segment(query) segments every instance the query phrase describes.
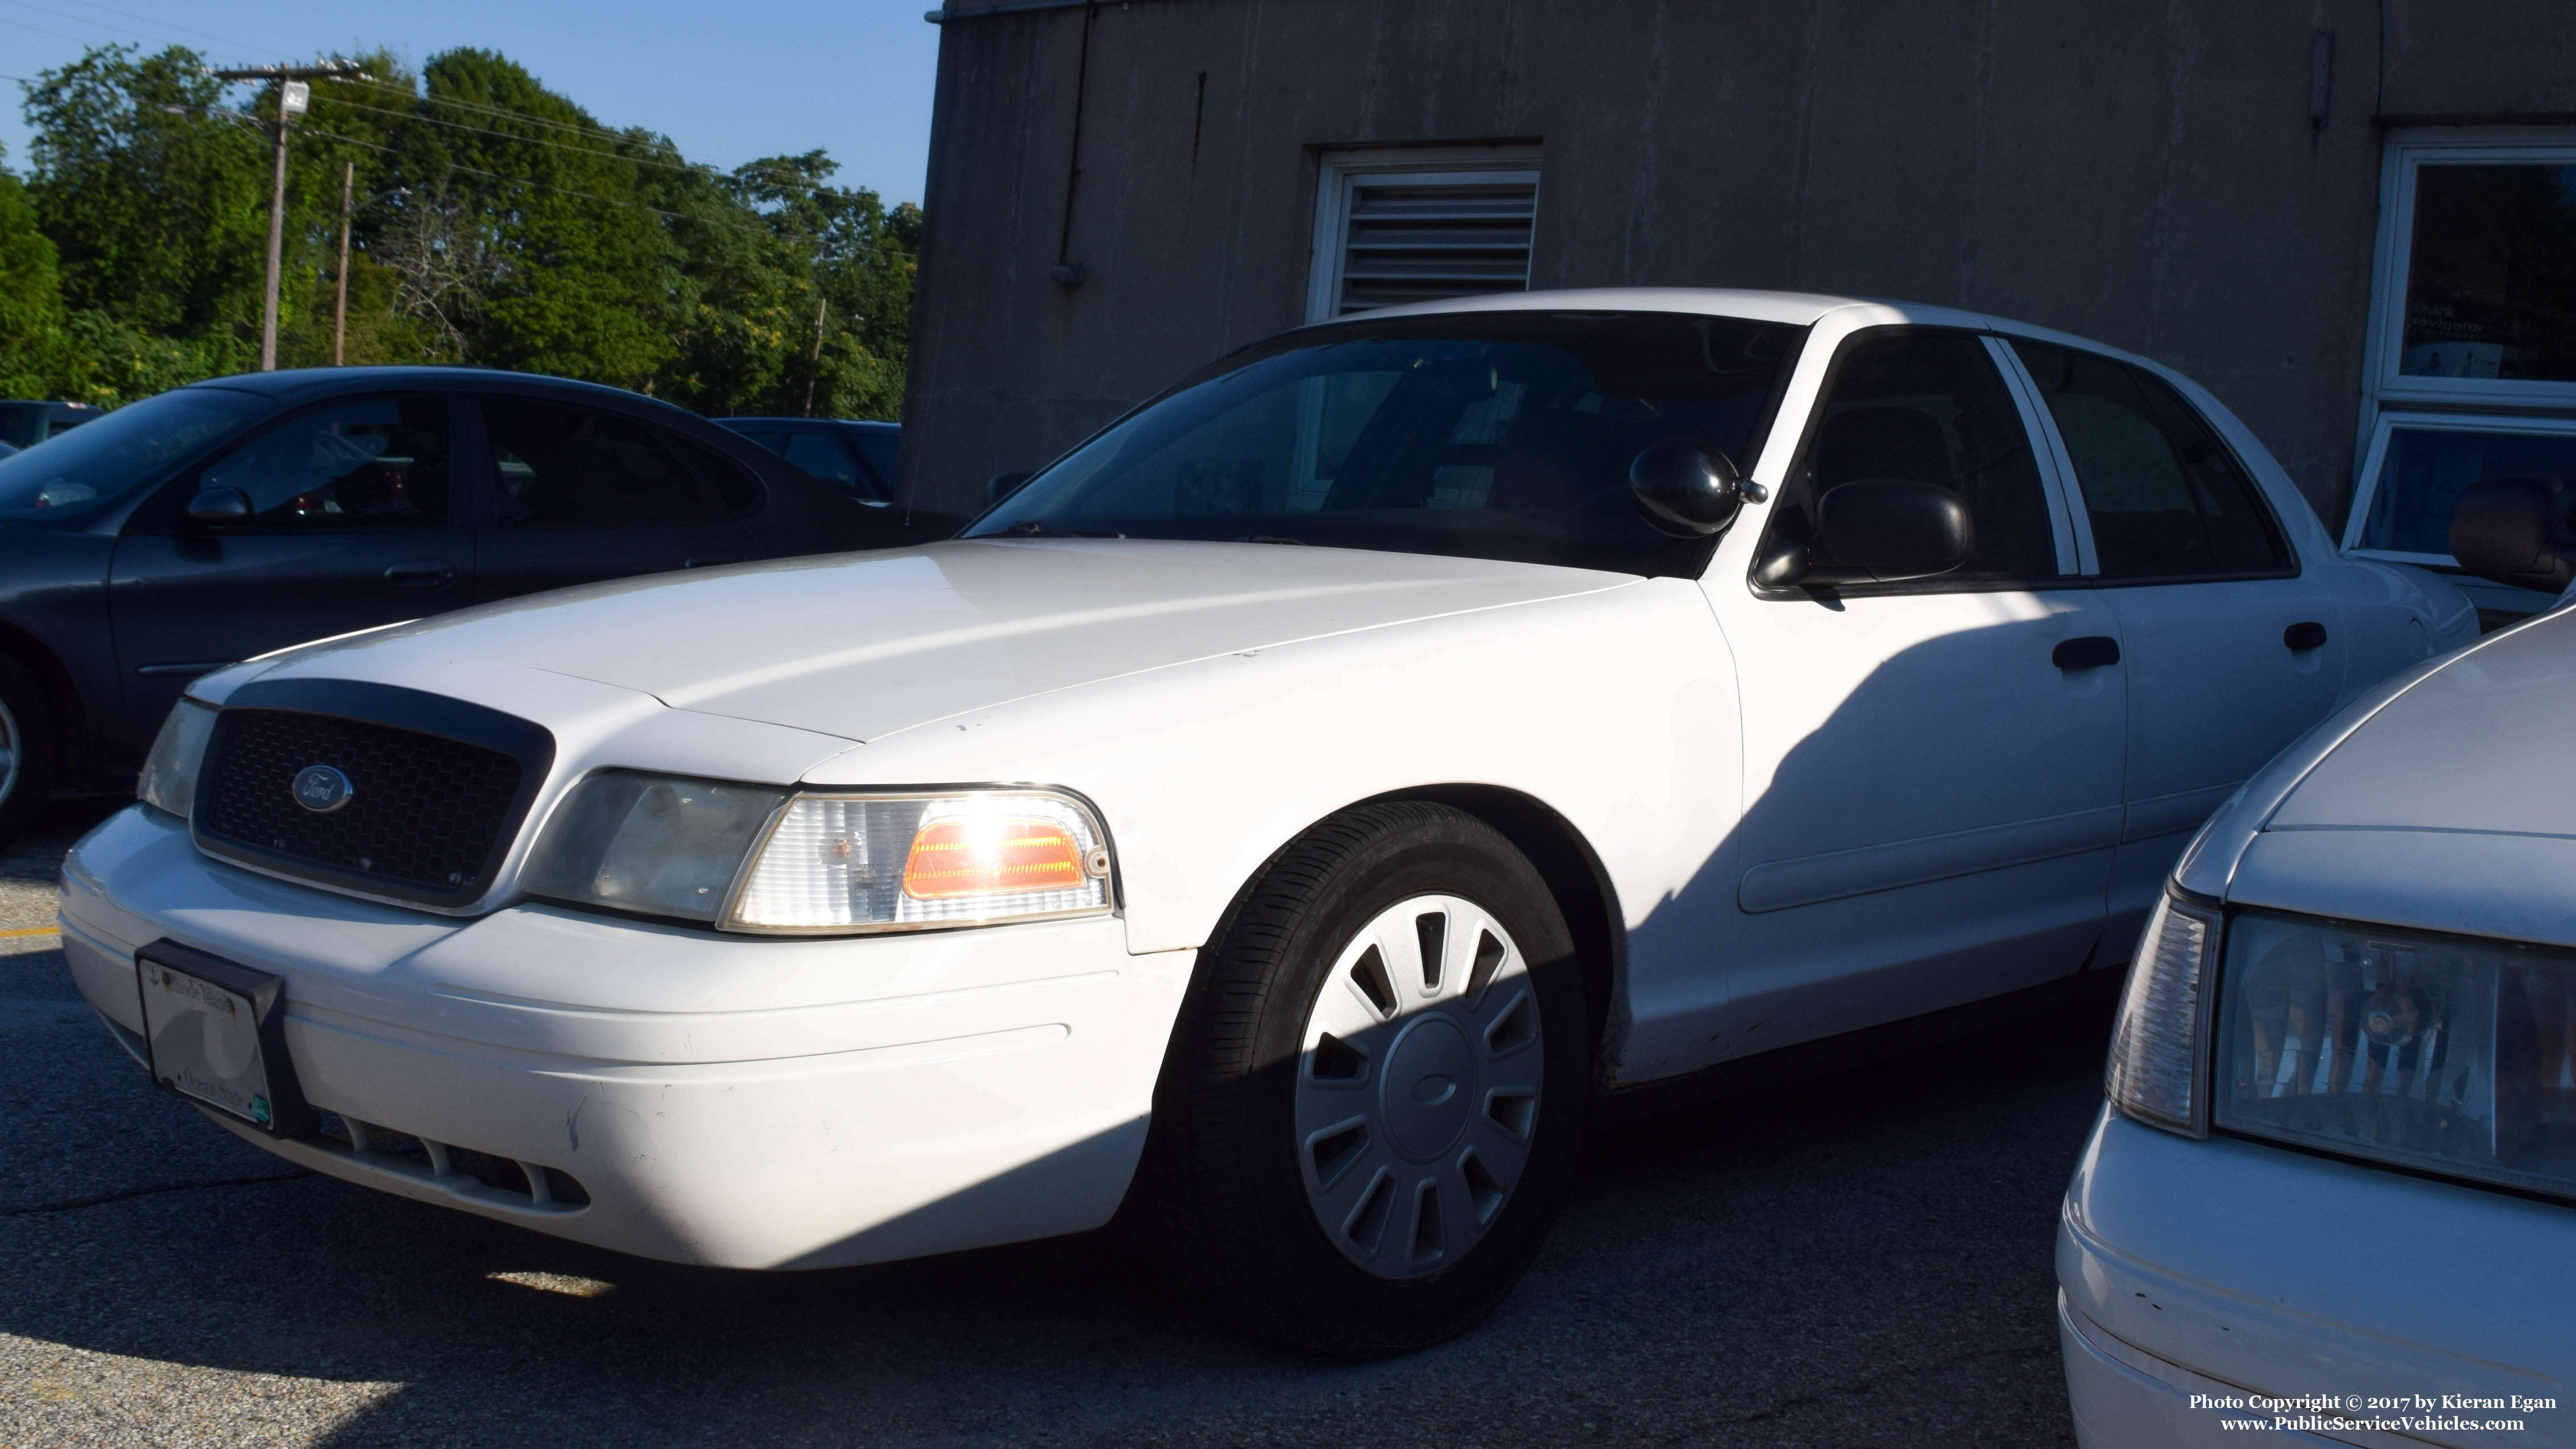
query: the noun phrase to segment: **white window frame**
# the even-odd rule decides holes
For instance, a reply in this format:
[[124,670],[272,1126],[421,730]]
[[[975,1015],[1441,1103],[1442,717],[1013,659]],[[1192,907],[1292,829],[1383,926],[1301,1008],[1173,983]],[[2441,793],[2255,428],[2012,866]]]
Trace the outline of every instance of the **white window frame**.
[[2356,474],[2341,547],[2348,556],[2457,568],[2452,555],[2365,548],[2359,544],[2378,490],[2391,437],[2400,427],[2529,434],[2576,434],[2576,382],[2402,376],[2400,372],[2418,179],[2427,164],[2576,165],[2576,126],[2443,126],[2393,129],[2383,149],[2380,206],[2364,359],[2364,400],[2356,440]]
[[[1540,147],[1457,145],[1419,148],[1325,152],[1321,159],[1306,320],[1310,323],[1338,318],[1346,242],[1345,231],[1353,182],[1361,177],[1382,184],[1440,184],[1465,177],[1540,185]],[[1535,199],[1533,221],[1533,263],[1535,247]]]
[[[2478,164],[2576,165],[2576,127],[2427,127],[2392,130],[2383,153],[2380,218],[2374,263],[2373,308],[2366,347],[2366,377],[2375,407],[2410,404],[2576,408],[2576,383],[2401,376],[2404,324],[2418,177],[2426,164]],[[2376,420],[2364,419],[2365,436]]]
[[2342,542],[2342,551],[2348,556],[2441,567],[2458,567],[2456,559],[2448,553],[2431,553],[2362,547],[2361,541],[2381,480],[2394,431],[2403,428],[2508,434],[2576,436],[2576,415],[2520,415],[2412,410],[2381,411],[2362,453],[2363,460]]

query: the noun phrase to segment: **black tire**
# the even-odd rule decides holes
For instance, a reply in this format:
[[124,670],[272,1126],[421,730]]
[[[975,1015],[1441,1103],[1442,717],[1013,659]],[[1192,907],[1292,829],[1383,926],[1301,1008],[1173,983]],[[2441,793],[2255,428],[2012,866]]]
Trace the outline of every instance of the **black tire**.
[[[1537,871],[1493,829],[1461,811],[1425,802],[1397,802],[1352,808],[1317,825],[1280,852],[1228,912],[1201,958],[1159,1084],[1153,1129],[1130,1224],[1182,1289],[1230,1323],[1293,1346],[1344,1358],[1379,1358],[1414,1351],[1469,1329],[1508,1292],[1539,1251],[1571,1174],[1587,1104],[1592,1036],[1575,952],[1561,912]],[[1539,1062],[1518,1069],[1542,1074],[1526,1158],[1489,1226],[1436,1271],[1395,1279],[1364,1269],[1327,1235],[1301,1163],[1295,1104],[1310,1009],[1359,930],[1418,895],[1456,896],[1483,910],[1516,941],[1540,1022]]]
[[51,702],[32,676],[14,660],[0,654],[0,710],[6,710],[5,747],[11,751],[11,766],[0,786],[0,845],[14,840],[35,822],[56,787],[60,754],[58,734]]

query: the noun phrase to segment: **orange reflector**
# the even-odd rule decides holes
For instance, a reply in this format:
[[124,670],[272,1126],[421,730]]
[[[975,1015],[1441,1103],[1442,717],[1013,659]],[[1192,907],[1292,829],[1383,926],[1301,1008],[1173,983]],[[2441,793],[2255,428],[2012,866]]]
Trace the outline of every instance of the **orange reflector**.
[[902,881],[906,895],[924,900],[1078,888],[1086,883],[1079,847],[1069,831],[1051,820],[1017,817],[970,817],[939,820],[923,828],[912,843]]

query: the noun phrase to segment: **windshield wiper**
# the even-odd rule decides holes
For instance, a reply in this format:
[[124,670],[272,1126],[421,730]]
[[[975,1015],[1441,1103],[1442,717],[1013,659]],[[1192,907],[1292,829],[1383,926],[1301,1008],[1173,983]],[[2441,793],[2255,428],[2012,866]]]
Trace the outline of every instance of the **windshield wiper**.
[[1246,543],[1297,546],[1306,546],[1304,540],[1291,537],[1262,534],[1252,534],[1239,537],[1232,541]]

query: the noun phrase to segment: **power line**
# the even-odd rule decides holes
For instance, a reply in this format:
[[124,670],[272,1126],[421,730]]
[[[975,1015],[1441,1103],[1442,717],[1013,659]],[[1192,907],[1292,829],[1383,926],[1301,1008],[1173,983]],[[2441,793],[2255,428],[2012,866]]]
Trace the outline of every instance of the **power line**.
[[[341,99],[336,104],[381,115],[492,136],[522,144],[535,144],[600,158],[663,168],[701,176],[720,177],[729,174],[711,166],[630,155],[536,137],[515,135],[489,127],[472,125]],[[649,143],[621,137],[620,145],[641,146]]]
[[[629,146],[647,144],[626,133],[602,127],[561,121],[510,108],[443,95],[430,91],[416,91],[407,86],[378,81],[371,78],[342,78],[342,83],[365,86],[398,94],[417,102],[444,105],[497,118],[517,121]],[[681,163],[689,169],[736,176],[754,171],[777,176],[802,177],[803,173],[790,168],[765,165],[755,161],[728,170],[699,163]],[[549,145],[534,137],[510,137]],[[459,125],[454,122],[433,122],[446,125]],[[352,100],[342,104],[360,105]],[[508,135],[494,130],[495,135]]]
[[246,53],[276,49],[268,46],[255,45],[237,38],[224,36],[101,3],[96,0],[69,0],[74,4],[143,21],[240,48]]
[[[598,202],[647,212],[674,220],[730,228],[782,240],[776,229],[669,211],[638,202],[624,201],[566,187],[449,162],[442,162],[447,169],[542,189]],[[403,154],[396,148],[309,127],[306,133],[392,154]],[[872,256],[879,250],[872,244],[864,249]]]

